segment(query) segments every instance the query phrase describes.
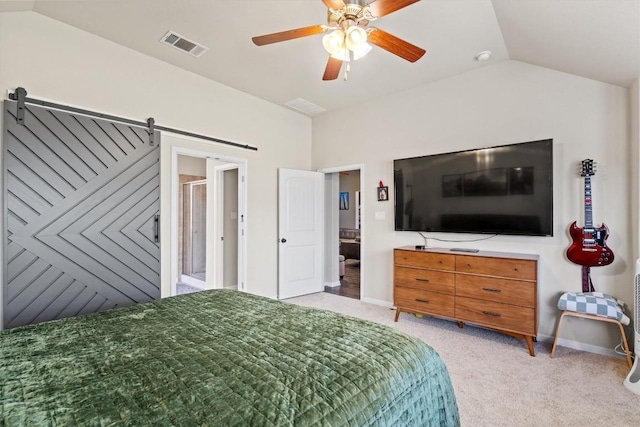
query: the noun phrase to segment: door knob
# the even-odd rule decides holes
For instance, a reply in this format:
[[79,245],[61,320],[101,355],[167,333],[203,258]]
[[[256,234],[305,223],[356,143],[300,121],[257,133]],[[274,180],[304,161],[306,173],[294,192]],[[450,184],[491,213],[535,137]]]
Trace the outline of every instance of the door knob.
[[282,243],[285,243],[286,241],[285,237],[284,239],[283,237],[281,240]]

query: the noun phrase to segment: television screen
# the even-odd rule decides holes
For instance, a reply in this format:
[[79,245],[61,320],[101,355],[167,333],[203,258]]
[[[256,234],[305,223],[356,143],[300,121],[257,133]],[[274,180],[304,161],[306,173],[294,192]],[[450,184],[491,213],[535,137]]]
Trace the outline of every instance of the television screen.
[[553,236],[553,182],[552,139],[457,152],[394,160],[395,208],[395,229],[399,231],[456,232],[546,236]]

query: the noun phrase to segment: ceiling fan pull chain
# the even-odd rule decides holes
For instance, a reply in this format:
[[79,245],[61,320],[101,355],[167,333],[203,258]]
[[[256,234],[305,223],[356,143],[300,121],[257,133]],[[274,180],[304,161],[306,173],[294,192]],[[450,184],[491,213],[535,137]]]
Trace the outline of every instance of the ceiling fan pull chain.
[[345,65],[344,81],[347,81],[348,79],[348,75],[350,71],[350,65],[353,53],[347,50],[345,53],[345,56],[346,60],[344,61]]
[[348,79],[348,74],[350,71],[350,61],[345,61],[345,66],[344,81],[347,81]]

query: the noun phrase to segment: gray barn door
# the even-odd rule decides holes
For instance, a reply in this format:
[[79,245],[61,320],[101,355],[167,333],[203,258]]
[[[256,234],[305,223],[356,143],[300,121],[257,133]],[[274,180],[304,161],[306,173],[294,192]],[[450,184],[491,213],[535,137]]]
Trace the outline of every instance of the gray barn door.
[[145,129],[38,107],[26,104],[25,125],[16,123],[16,102],[5,101],[4,167],[5,229],[4,327],[8,328],[130,305],[159,298],[159,247],[157,235],[159,204],[159,132],[155,136],[156,146],[149,146],[149,135]]

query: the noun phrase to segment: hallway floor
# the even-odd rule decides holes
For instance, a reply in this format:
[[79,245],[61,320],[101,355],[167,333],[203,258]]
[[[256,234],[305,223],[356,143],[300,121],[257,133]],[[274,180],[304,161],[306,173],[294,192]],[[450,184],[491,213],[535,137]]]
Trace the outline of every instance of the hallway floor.
[[360,299],[360,260],[347,259],[345,263],[345,275],[340,281],[341,285],[336,287],[325,287],[325,292],[356,299]]

